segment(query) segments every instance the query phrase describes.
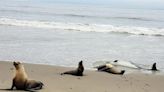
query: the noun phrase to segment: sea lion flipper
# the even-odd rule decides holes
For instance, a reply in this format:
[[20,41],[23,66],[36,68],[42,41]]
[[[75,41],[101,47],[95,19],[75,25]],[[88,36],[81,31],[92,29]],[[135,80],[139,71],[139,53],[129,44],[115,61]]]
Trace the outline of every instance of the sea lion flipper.
[[32,91],[33,91],[37,90],[42,89],[42,88],[44,84],[42,82],[38,81],[31,80],[33,81],[28,81],[30,82],[26,84],[26,86],[25,90]]
[[123,75],[125,72],[125,70],[120,70],[116,68],[116,67],[111,64],[107,64],[99,66],[97,68],[98,71],[102,71],[114,74],[119,74]]
[[14,89],[14,85],[12,83],[12,87],[9,89],[12,90]]
[[69,74],[74,75],[78,72],[75,70],[71,70],[73,71],[67,71],[62,74]]
[[75,75],[75,71],[73,70],[71,71],[67,71],[60,74],[62,75],[66,74]]
[[97,67],[98,71],[102,71],[106,70],[107,66],[106,68],[106,65],[102,65]]
[[83,66],[83,61],[80,61],[78,65],[78,68],[75,70],[67,71],[63,73],[61,73],[61,75],[66,74],[78,76],[83,76],[84,67]]
[[15,79],[13,79],[12,85],[10,89],[11,90],[13,90],[15,86]]

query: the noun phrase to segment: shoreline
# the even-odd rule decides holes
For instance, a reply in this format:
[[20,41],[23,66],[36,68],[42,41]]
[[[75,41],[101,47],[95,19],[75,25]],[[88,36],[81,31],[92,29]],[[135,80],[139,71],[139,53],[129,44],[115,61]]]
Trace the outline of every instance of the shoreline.
[[[84,71],[84,76],[80,77],[81,76],[61,75],[59,74],[65,71],[75,69],[75,68],[56,66],[51,65],[33,64],[29,64],[23,63],[24,66],[29,78],[42,81],[45,84],[44,89],[40,90],[40,92],[55,92],[53,91],[60,92],[112,92],[110,91],[119,92],[121,91],[126,92],[163,92],[164,79],[163,75],[148,74],[140,73],[128,73],[124,75],[116,75],[103,72],[99,72],[95,71],[87,70]],[[11,87],[12,79],[14,76],[14,67],[12,64],[12,62],[0,61],[0,91],[2,92],[6,92],[6,91],[2,89],[7,89]],[[9,92],[13,92],[11,91],[6,90]]]
[[[134,73],[148,74],[163,75],[164,77],[164,72],[161,68],[161,71],[159,68],[159,71],[153,71],[148,69],[144,69],[130,68],[122,66],[118,66],[120,67],[116,67],[121,70],[126,70],[126,72],[124,73],[129,74],[134,74],[132,73],[136,74]],[[50,67],[65,68],[72,69],[76,69],[78,64],[78,61],[75,67],[71,66],[63,66],[65,65],[61,66],[60,66],[52,64],[38,63],[32,63],[22,62],[20,63],[31,65],[38,65]],[[94,71],[92,72],[97,71],[97,69],[93,67],[89,68],[86,68],[84,65],[85,71]],[[14,61],[1,61],[0,59],[0,62],[12,63]]]

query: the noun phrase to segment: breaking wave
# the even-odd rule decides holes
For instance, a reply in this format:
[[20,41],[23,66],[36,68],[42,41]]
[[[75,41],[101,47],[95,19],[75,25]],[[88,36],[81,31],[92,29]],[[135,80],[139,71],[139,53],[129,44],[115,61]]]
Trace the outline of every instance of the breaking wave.
[[147,35],[160,36],[164,36],[164,28],[153,28],[143,27],[127,26],[115,26],[111,25],[95,24],[90,24],[74,23],[68,23],[48,21],[38,21],[26,20],[22,20],[7,18],[0,18],[0,25],[18,26],[27,27],[39,28],[52,29],[58,29],[72,31],[77,31],[94,32],[108,32],[121,33],[125,33],[139,35]]

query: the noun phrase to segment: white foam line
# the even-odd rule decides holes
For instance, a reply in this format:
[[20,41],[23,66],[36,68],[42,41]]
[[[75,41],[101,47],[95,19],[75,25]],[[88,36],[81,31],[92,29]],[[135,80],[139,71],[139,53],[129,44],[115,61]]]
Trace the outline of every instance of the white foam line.
[[94,24],[90,24],[74,23],[66,23],[58,22],[42,21],[38,21],[24,20],[20,20],[8,18],[0,18],[0,24],[3,25],[21,26],[28,27],[40,28],[57,29],[67,30],[72,31],[70,30],[77,31],[82,31],[93,32],[91,31],[96,32],[111,32],[122,33],[126,33],[140,35],[149,35],[164,36],[164,28],[152,28],[142,27],[126,26],[116,26],[110,25]]

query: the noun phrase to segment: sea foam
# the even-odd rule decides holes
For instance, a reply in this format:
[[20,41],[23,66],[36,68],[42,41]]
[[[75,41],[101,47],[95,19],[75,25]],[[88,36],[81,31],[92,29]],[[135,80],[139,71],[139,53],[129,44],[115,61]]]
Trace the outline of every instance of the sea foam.
[[147,35],[160,36],[164,36],[164,28],[152,28],[144,27],[128,26],[116,26],[108,24],[109,25],[99,24],[91,24],[75,23],[67,23],[61,22],[49,21],[27,20],[23,20],[8,18],[0,18],[0,25],[5,25],[25,27],[40,28],[51,29],[55,29],[73,31],[77,31],[94,32],[106,32],[123,33],[139,35]]

